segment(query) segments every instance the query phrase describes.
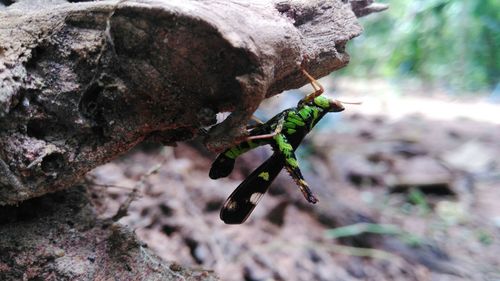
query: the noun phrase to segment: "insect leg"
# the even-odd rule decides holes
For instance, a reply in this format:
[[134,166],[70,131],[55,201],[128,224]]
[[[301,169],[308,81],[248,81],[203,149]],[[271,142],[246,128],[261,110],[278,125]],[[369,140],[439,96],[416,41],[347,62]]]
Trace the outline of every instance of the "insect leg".
[[251,119],[253,120],[258,124],[262,124],[265,123],[254,115],[252,115]]
[[278,134],[280,134],[283,128],[285,118],[283,117],[279,119],[277,124],[276,127],[272,133],[266,134],[255,135],[247,137],[247,140],[269,139],[270,139],[274,137]]
[[298,165],[297,160],[294,153],[290,157],[286,158],[285,167],[290,175],[292,177],[307,201],[314,204],[318,202],[319,201],[314,195],[304,178]]
[[304,69],[302,68],[301,70],[305,76],[309,79],[310,83],[314,90],[315,91],[309,94],[300,101],[299,104],[301,104],[306,103],[311,101],[315,98],[321,95],[324,91],[324,89],[322,85],[314,78]]
[[252,115],[251,119],[256,122],[256,124],[248,125],[246,127],[247,130],[251,130],[262,125],[263,124],[265,123],[262,121],[254,115]]
[[284,157],[284,163],[285,167],[296,183],[299,187],[302,193],[308,202],[313,203],[318,202],[318,199],[314,196],[307,183],[304,179],[299,167],[297,159],[294,152],[294,148],[289,142],[286,136],[279,134],[273,139],[275,140],[278,152],[276,153],[281,153]]

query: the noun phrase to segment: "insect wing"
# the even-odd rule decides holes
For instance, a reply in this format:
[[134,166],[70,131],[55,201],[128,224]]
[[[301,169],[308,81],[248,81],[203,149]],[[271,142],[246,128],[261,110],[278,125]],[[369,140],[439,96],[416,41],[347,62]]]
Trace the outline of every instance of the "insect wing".
[[232,171],[234,167],[235,161],[234,159],[229,158],[223,154],[220,154],[213,163],[210,170],[209,175],[210,179],[216,179],[224,177],[227,177]]
[[275,153],[267,160],[249,175],[236,189],[228,198],[224,204],[219,217],[227,224],[241,224],[246,220],[268,189],[283,167],[284,159],[280,154]]

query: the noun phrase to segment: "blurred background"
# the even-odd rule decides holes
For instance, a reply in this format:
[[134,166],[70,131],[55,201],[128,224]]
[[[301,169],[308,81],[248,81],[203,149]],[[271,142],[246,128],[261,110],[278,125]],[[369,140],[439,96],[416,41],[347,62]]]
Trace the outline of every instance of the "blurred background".
[[[208,153],[198,139],[172,147],[143,143],[126,155],[89,173],[87,180],[91,197],[102,217],[111,217],[132,193],[137,195],[129,209],[129,215],[119,221],[134,228],[140,238],[162,258],[190,267],[213,270],[224,280],[500,280],[500,89],[500,0],[471,1],[461,0],[383,1],[391,6],[388,11],[361,18],[365,33],[348,44],[352,62],[344,69],[320,80],[329,96],[345,101],[362,101],[362,105],[346,105],[346,111],[328,115],[307,138],[298,151],[300,165],[306,179],[320,201],[316,206],[307,203],[290,177],[283,171],[245,224],[233,226],[224,225],[219,219],[219,212],[223,202],[242,180],[271,155],[270,149],[256,149],[238,160],[236,168],[230,176],[216,181],[209,179],[208,172],[215,155]],[[312,89],[307,86],[302,89],[285,93],[269,99],[255,114],[264,120],[293,105]]]

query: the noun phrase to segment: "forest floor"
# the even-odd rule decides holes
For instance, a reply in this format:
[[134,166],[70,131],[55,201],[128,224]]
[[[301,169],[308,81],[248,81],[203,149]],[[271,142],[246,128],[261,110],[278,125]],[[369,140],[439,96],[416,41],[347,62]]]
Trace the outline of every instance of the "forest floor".
[[[349,92],[342,100],[363,100],[363,106],[348,105],[345,112],[332,114],[309,136],[299,151],[301,167],[305,177],[320,200],[315,206],[307,204],[296,186],[285,172],[281,174],[245,224],[228,226],[219,220],[219,211],[222,203],[247,175],[270,155],[270,150],[260,149],[249,153],[240,160],[230,177],[214,181],[208,177],[209,167],[215,156],[205,151],[199,142],[181,143],[175,148],[143,144],[124,156],[92,171],[88,176],[89,193],[101,217],[111,217],[136,187],[138,196],[129,207],[129,215],[119,221],[135,229],[138,236],[163,259],[191,267],[213,270],[224,280],[500,280],[500,125],[500,106],[483,102],[478,98],[452,98],[418,89],[423,94],[401,95],[409,89],[394,90],[384,84],[362,84],[339,80],[335,89],[339,93]],[[260,111],[269,116],[294,103],[282,98],[272,98]],[[369,92],[369,98],[356,94]]]

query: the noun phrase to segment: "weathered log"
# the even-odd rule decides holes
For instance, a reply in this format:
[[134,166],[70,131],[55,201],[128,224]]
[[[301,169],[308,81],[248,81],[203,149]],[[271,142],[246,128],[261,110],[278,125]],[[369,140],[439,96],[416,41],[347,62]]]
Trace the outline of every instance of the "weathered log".
[[[349,2],[337,0],[325,1],[215,1],[105,1],[69,3],[65,1],[3,1],[0,15],[0,205],[12,204],[70,186],[79,180],[87,171],[118,156],[145,139],[150,138],[169,144],[193,138],[203,126],[214,125],[216,112],[229,111],[233,112],[224,122],[212,128],[206,139],[208,149],[220,150],[245,135],[242,128],[263,99],[287,89],[296,88],[307,82],[298,69],[301,65],[317,78],[346,65],[350,58],[344,49],[347,41],[360,34],[361,29]],[[361,15],[371,1],[352,1],[356,12]]]

